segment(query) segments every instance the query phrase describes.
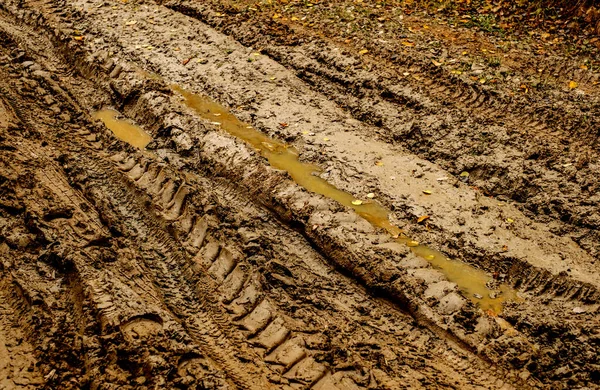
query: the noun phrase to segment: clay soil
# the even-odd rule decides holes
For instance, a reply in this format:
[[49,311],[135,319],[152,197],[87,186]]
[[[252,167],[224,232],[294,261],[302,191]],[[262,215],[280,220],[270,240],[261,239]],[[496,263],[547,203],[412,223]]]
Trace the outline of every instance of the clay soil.
[[[600,128],[598,39],[583,21],[580,27],[552,15],[507,14],[496,2],[329,1],[125,0],[0,0],[0,389],[438,389],[600,389]],[[151,142],[139,149],[116,137],[94,114],[103,109],[117,110],[119,119],[142,128]],[[366,211],[375,206],[384,217],[377,219]],[[211,106],[213,118],[202,112],[202,104]],[[299,170],[315,166],[308,179]]]

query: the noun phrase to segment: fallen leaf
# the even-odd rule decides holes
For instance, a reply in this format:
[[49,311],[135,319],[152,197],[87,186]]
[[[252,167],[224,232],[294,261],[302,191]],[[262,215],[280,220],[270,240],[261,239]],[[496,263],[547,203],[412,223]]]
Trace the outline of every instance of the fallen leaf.
[[299,18],[294,16],[289,20],[294,21],[298,21],[299,19]]
[[503,245],[502,250],[503,251],[505,252],[508,251],[508,246],[507,245]]
[[328,141],[331,140],[327,137],[324,137],[323,139],[324,141]]
[[569,89],[574,89],[578,87],[578,83],[574,81],[570,81],[569,84]]
[[424,190],[422,191],[424,194],[431,195],[432,193],[432,191],[430,190]]
[[377,166],[382,166],[385,164],[381,161],[376,161],[375,164]]
[[137,24],[137,21],[133,20],[126,22],[125,25],[130,26]]
[[515,221],[513,219],[509,218],[507,218],[506,221],[508,223],[512,223]]
[[584,308],[580,307],[576,307],[574,308],[573,309],[573,313],[578,314],[580,314],[586,312],[586,310]]
[[435,258],[435,256],[431,254],[429,255],[427,255],[425,256],[426,260],[434,260]]
[[358,206],[363,204],[364,203],[360,200],[354,200],[350,203],[352,203],[352,205],[354,205]]
[[84,36],[74,36],[73,39],[78,41],[82,41],[84,40]]
[[186,58],[188,59],[184,59],[182,62],[183,65],[187,65],[189,63],[190,59],[191,58]]
[[432,60],[432,62],[435,66],[439,66],[438,67],[442,65],[442,63],[435,60]]
[[421,223],[426,220],[430,218],[430,216],[428,215],[422,215],[424,216],[420,216],[417,220],[417,223]]
[[419,242],[417,241],[412,240],[408,242],[405,244],[409,247],[415,247],[419,245]]
[[369,52],[367,49],[362,49],[364,50],[360,50],[358,53],[359,55],[363,55]]
[[289,123],[282,122],[278,124],[280,125],[280,126],[285,128],[286,127],[290,126],[287,124]]
[[469,172],[465,171],[463,171],[462,173],[461,171],[460,177],[469,177]]
[[401,44],[408,47],[414,47],[415,45],[416,44],[410,41],[402,41]]
[[582,65],[581,64],[580,69],[584,70],[588,70],[588,66],[586,65]]
[[372,199],[376,196],[375,195],[374,193],[369,193],[365,196],[367,196],[367,198]]

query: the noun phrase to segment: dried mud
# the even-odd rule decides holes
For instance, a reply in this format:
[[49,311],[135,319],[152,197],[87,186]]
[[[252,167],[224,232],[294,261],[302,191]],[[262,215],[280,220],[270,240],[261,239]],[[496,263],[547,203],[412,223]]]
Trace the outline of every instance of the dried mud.
[[[0,388],[74,388],[321,389],[479,388],[598,388],[600,338],[597,203],[594,150],[576,147],[597,142],[587,127],[585,138],[572,126],[528,119],[536,109],[507,108],[485,94],[466,95],[460,83],[455,98],[441,82],[421,91],[376,69],[352,68],[358,60],[335,49],[335,43],[315,40],[301,44],[272,33],[258,18],[222,25],[208,6],[189,1],[173,3],[102,1],[4,1],[0,10]],[[427,255],[411,249],[360,216],[360,206],[349,207],[303,188],[284,167],[274,168],[262,152],[190,109],[179,89],[206,96],[277,144],[295,148],[301,161],[319,166],[319,178],[367,203],[369,194],[390,211],[389,222],[432,250],[489,274],[486,299],[501,303],[500,284],[518,292],[495,312],[483,310],[465,287],[427,261]],[[152,137],[133,147],[115,136],[93,114],[111,108]],[[578,111],[570,111],[564,123],[576,123]],[[586,163],[558,167],[585,157]],[[468,184],[459,173],[469,171]],[[514,128],[528,122],[527,130]]]

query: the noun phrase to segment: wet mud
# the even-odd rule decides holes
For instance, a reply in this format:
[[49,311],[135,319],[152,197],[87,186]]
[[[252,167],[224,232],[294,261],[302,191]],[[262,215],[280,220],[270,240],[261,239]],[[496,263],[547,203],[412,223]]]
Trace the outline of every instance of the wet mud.
[[[532,201],[515,202],[513,196],[491,198],[477,188],[478,169],[465,170],[438,156],[434,143],[399,142],[388,134],[400,125],[376,122],[356,108],[372,106],[371,95],[349,87],[343,94],[331,72],[346,67],[323,58],[312,81],[300,69],[314,52],[278,43],[262,54],[248,44],[249,25],[215,23],[208,4],[139,2],[6,0],[0,7],[0,386],[7,388],[109,389],[115,388],[282,389],[518,388],[597,388],[599,376],[599,266],[594,251],[582,241],[558,231],[542,218],[555,218],[554,213],[531,214]],[[459,108],[445,114],[459,122],[464,112]],[[402,121],[386,108],[381,115]],[[556,224],[568,227],[571,221],[558,218]],[[466,155],[457,151],[456,165]]]

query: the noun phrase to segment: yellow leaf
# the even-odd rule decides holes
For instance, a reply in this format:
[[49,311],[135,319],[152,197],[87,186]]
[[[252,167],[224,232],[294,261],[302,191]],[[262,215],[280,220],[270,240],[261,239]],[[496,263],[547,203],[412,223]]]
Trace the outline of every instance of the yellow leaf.
[[297,17],[293,16],[292,18],[291,16],[291,21],[297,21],[300,19]]
[[374,164],[377,166],[382,166],[385,164],[381,161],[378,161]]
[[434,260],[435,258],[435,256],[431,254],[429,255],[427,255],[424,257],[428,260]]
[[407,42],[406,40],[401,42],[402,44],[403,45],[409,47],[414,47],[415,45],[415,43],[408,41]]
[[419,245],[419,242],[418,241],[414,241],[412,240],[406,243],[408,244],[405,244],[409,247],[415,247]]
[[364,50],[360,50],[358,53],[359,55],[363,55],[369,52],[367,49],[362,49]]
[[451,72],[452,74],[461,75],[462,73],[462,71],[458,70],[452,70]]
[[74,36],[73,39],[78,41],[82,41],[84,40],[84,36]]
[[358,206],[363,204],[364,203],[360,200],[354,200],[350,203],[352,203],[352,205],[354,205]]
[[327,137],[323,138],[324,141],[328,141],[331,140]]
[[432,193],[432,191],[430,190],[424,190],[422,191],[424,194],[431,195]]
[[469,177],[469,172],[463,171],[462,173],[461,171],[460,177]]
[[432,60],[432,62],[435,66],[439,66],[438,67],[442,65],[442,63],[435,60]]
[[586,65],[582,65],[581,64],[580,69],[584,70],[588,70],[588,66]]
[[512,223],[515,221],[513,219],[509,218],[507,218],[506,221],[508,223]]
[[578,83],[574,81],[570,81],[569,83],[569,87],[570,89],[574,89],[578,87]]
[[420,216],[417,220],[417,223],[420,223],[430,218],[429,215],[422,215],[424,216]]

